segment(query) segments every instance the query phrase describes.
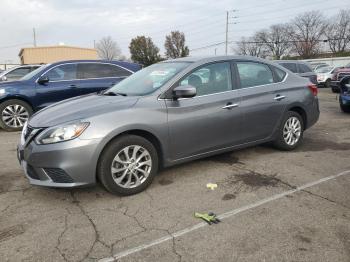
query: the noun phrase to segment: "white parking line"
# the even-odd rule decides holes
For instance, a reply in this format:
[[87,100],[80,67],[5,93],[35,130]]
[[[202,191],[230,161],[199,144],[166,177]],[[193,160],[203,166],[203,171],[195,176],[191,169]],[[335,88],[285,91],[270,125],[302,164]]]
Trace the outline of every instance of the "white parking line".
[[[340,174],[335,175],[326,177],[313,182],[308,183],[291,190],[286,191],[261,200],[252,204],[241,207],[224,213],[218,216],[221,220],[226,219],[240,213],[260,206],[273,201],[295,193],[311,187],[342,176],[348,175],[350,174],[350,170],[339,173]],[[190,227],[184,229],[163,237],[150,242],[121,252],[116,254],[112,257],[106,258],[99,260],[99,262],[112,262],[116,260],[152,247],[173,239],[184,235],[206,226],[209,224],[202,222]]]

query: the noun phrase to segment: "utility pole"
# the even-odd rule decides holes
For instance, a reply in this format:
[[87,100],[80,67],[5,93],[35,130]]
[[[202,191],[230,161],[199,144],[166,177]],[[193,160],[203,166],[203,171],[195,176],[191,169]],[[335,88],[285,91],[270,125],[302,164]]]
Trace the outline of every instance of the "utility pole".
[[37,46],[36,39],[36,32],[34,27],[33,30],[33,44],[35,48]]
[[227,11],[226,14],[226,31],[225,46],[225,55],[227,55],[228,47],[228,33],[229,17],[229,11]]
[[237,22],[232,22],[230,23],[230,19],[237,19],[238,17],[236,16],[230,17],[230,14],[239,11],[237,10],[231,10],[226,12],[226,27],[225,44],[225,55],[229,54],[228,53],[228,46],[229,40],[228,36],[229,30],[229,24],[233,24],[237,24]]

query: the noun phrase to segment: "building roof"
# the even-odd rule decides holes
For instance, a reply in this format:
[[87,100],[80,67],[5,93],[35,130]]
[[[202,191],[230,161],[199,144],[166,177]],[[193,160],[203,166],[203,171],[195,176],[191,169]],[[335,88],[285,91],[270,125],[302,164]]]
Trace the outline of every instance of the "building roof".
[[21,56],[24,50],[33,49],[40,50],[38,49],[43,49],[60,48],[77,49],[81,50],[85,50],[96,51],[96,49],[92,48],[78,47],[74,46],[60,45],[56,45],[52,46],[43,46],[33,47],[29,47],[21,48],[20,53],[19,51],[19,56]]

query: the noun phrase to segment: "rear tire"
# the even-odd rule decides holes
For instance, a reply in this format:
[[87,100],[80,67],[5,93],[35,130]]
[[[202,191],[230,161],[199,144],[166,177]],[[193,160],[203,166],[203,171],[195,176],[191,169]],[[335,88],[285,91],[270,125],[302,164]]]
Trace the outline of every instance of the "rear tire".
[[331,89],[333,93],[339,93],[340,92],[338,87],[331,86]]
[[277,148],[284,151],[290,151],[295,149],[301,144],[303,139],[304,125],[302,117],[296,112],[292,111],[288,111],[285,115],[277,132],[277,136],[274,142],[273,140],[273,145]]
[[326,88],[330,88],[331,86],[331,79],[327,79],[325,82],[324,87]]
[[110,142],[110,143],[101,154],[97,169],[97,174],[98,178],[104,187],[111,193],[121,195],[131,195],[136,194],[146,189],[151,184],[154,177],[158,171],[158,154],[155,148],[151,142],[142,137],[134,135],[124,135]]
[[344,105],[341,98],[339,98],[340,108],[342,112],[346,113],[350,113],[350,106]]
[[21,100],[16,99],[12,99],[4,102],[0,104],[0,127],[6,131],[10,132],[17,131],[21,130],[24,124],[29,118],[33,113],[31,106],[27,103]]

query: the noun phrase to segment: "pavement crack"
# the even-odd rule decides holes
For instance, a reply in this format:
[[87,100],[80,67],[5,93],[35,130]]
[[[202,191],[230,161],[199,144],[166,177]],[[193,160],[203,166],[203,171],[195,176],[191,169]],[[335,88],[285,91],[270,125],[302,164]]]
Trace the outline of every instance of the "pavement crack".
[[312,192],[304,189],[300,191],[307,193],[311,195],[322,199],[335,204],[344,208],[349,209],[350,209],[350,207],[347,206],[343,204],[339,203],[336,201],[331,199],[318,194]]
[[85,255],[80,261],[83,261],[88,258],[93,250],[93,249],[97,242],[101,244],[110,250],[111,253],[112,246],[109,245],[105,243],[100,239],[100,235],[97,229],[97,227],[93,220],[88,214],[80,203],[78,199],[76,197],[73,191],[70,191],[73,202],[80,210],[83,215],[87,218],[91,225],[94,231],[95,237],[94,241],[91,246],[87,253]]
[[178,260],[178,262],[182,262],[182,255],[177,251],[176,244],[176,240],[174,236],[171,232],[168,231],[170,230],[165,230],[169,235],[170,236],[171,236],[172,245],[172,249],[173,253],[177,256]]
[[63,230],[59,236],[57,240],[56,250],[58,251],[61,256],[65,261],[69,261],[66,256],[61,250],[59,246],[61,245],[61,240],[63,236],[67,230],[68,229],[68,225],[67,221],[68,215],[65,215],[64,229]]

